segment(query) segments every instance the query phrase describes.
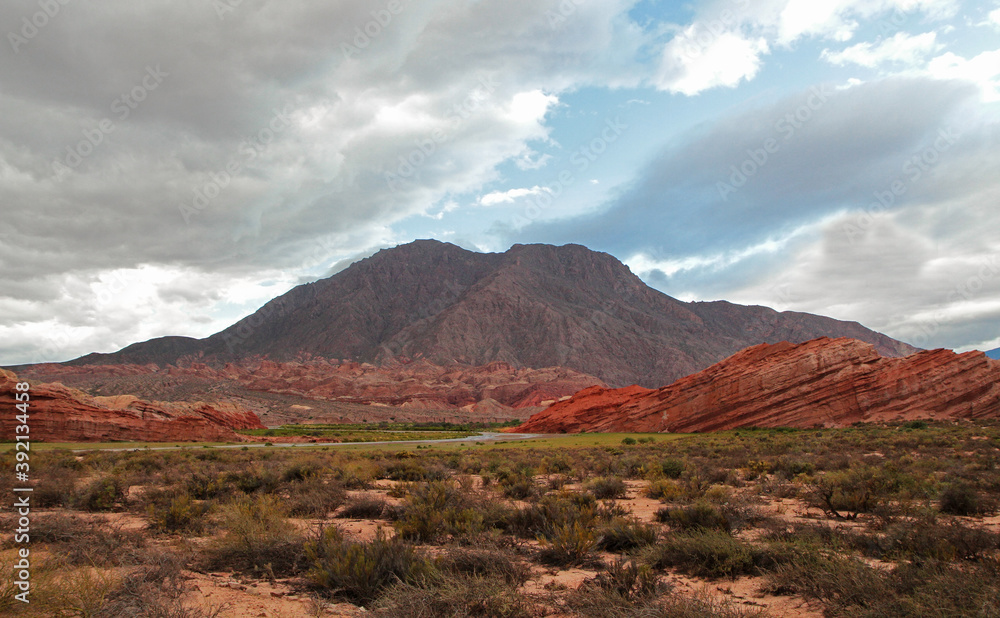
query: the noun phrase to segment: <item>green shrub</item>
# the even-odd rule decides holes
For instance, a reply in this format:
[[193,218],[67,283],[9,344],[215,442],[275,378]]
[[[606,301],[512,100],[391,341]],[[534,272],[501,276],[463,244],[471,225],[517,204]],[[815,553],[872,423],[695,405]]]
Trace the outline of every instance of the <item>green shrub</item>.
[[432,542],[444,536],[462,536],[484,531],[484,519],[478,503],[469,492],[447,482],[437,481],[417,485],[412,488],[404,504],[399,510],[394,526],[399,536],[404,539],[422,542]]
[[207,504],[196,502],[186,493],[172,498],[167,504],[159,505],[155,503],[149,505],[147,510],[150,522],[150,527],[154,530],[160,532],[176,532],[180,531],[199,532],[204,528],[204,517],[210,508]]
[[587,493],[581,494],[566,491],[544,496],[537,502],[521,508],[512,514],[508,527],[513,533],[526,538],[548,535],[557,527],[579,522],[591,526],[597,518],[598,507],[594,495]]
[[981,498],[973,486],[967,483],[960,482],[949,485],[941,492],[939,510],[944,513],[963,516],[976,515],[986,511]]
[[600,477],[588,483],[586,487],[597,499],[602,500],[618,499],[626,497],[627,492],[627,487],[621,479],[610,477]]
[[673,527],[682,530],[703,529],[729,532],[731,528],[728,518],[716,507],[705,502],[697,502],[691,505],[676,507],[667,507],[659,509],[656,514],[656,519]]
[[413,547],[398,538],[388,539],[383,531],[379,530],[373,540],[368,542],[348,541],[336,527],[328,527],[317,540],[306,544],[305,550],[310,566],[306,576],[313,585],[332,596],[337,596],[359,605],[369,605],[391,586],[398,583],[407,584],[421,582],[433,573],[433,565]]
[[222,495],[228,492],[228,488],[222,479],[218,477],[213,477],[207,474],[197,473],[189,477],[185,484],[185,492],[194,498],[202,500],[211,499]]
[[667,478],[676,479],[680,478],[685,470],[685,466],[682,461],[675,459],[666,459],[661,462],[661,471]]
[[868,466],[860,466],[843,471],[827,472],[812,479],[814,503],[838,519],[856,519],[859,514],[871,512],[891,499],[899,488],[899,480],[889,470]]
[[665,502],[673,501],[681,498],[686,494],[679,483],[673,480],[665,479],[658,479],[650,482],[644,492],[647,497]]
[[629,437],[624,437],[621,442],[623,445],[627,445],[629,446],[634,445],[637,443],[635,438]]
[[657,531],[655,527],[631,519],[621,518],[615,518],[601,528],[599,534],[598,548],[610,552],[622,552],[654,544],[657,539]]
[[824,602],[828,616],[880,617],[884,616],[991,617],[1000,615],[1000,597],[996,592],[1000,587],[1000,564],[994,559],[964,565],[959,568],[935,561],[925,561],[901,564],[887,571],[872,567],[854,558],[808,554],[793,563],[777,566],[767,574],[767,591],[777,594],[797,594]]
[[674,567],[681,571],[691,575],[710,578],[725,577],[735,578],[740,575],[754,575],[767,558],[764,552],[721,531],[709,529],[702,529],[670,535],[661,543],[651,547],[643,554],[645,560],[656,568]]
[[302,549],[303,541],[287,519],[287,511],[280,499],[271,495],[241,496],[223,508],[222,517],[222,526],[226,533],[206,551],[207,569],[223,568],[264,573],[270,576],[282,576],[297,573],[302,567]]
[[127,488],[121,478],[112,476],[99,479],[91,482],[78,498],[78,502],[84,510],[93,511],[110,511],[122,506],[125,500]]
[[646,565],[639,565],[632,561],[627,561],[623,558],[619,558],[607,566],[605,571],[599,574],[586,584],[596,586],[624,600],[632,602],[638,601],[652,597],[661,589],[660,578]]
[[564,524],[556,526],[546,535],[537,537],[541,547],[538,555],[539,561],[545,564],[559,566],[576,565],[586,563],[597,546],[598,538],[593,528],[578,521],[571,524]]

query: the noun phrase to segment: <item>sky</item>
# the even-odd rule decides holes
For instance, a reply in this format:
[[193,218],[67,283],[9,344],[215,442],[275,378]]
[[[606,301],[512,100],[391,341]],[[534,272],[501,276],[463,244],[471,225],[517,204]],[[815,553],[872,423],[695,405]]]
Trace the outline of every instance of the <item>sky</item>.
[[0,297],[0,365],[65,360],[164,335],[203,337],[218,331],[298,284],[327,276],[378,250],[429,237],[480,251],[504,251],[516,243],[576,243],[617,256],[648,284],[683,301],[720,299],[853,320],[919,347],[963,350],[1000,348],[1000,2],[992,0],[712,0],[683,3],[647,0],[392,0],[315,2],[303,0],[8,0],[0,7]]

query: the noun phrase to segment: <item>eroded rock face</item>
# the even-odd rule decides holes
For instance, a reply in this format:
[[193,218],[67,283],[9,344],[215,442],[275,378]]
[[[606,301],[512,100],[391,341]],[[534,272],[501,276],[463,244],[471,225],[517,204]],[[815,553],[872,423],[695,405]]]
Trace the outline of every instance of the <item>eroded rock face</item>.
[[882,358],[872,345],[848,338],[820,338],[800,344],[783,343],[752,346],[698,373],[683,378],[668,386],[653,390],[630,387],[622,389],[590,388],[531,417],[518,431],[533,432],[621,431],[644,432],[697,432],[748,427],[840,427],[859,421],[868,422],[920,419],[974,419],[1000,416],[1000,362],[988,359],[981,351],[957,354],[949,350],[922,351],[902,358]]
[[[397,359],[381,366],[364,363],[309,359],[287,362],[252,359],[215,368],[199,363],[162,367],[155,365],[94,365],[74,366],[55,364],[36,365],[22,371],[23,376],[44,381],[58,381],[93,392],[111,395],[135,395],[144,399],[172,400],[218,399],[223,385],[235,385],[253,391],[292,395],[314,400],[323,400],[351,404],[374,405],[409,411],[408,420],[420,420],[411,413],[416,410],[439,411],[443,410],[468,411],[468,420],[518,416],[512,411],[543,407],[591,386],[605,384],[595,377],[560,367],[536,369],[514,367],[500,361],[477,367],[459,365],[441,366],[425,360]],[[520,418],[526,418],[530,411],[526,410]]]
[[[29,415],[30,436],[33,441],[57,442],[96,441],[237,441],[241,438],[233,429],[264,428],[258,417],[249,411],[231,403],[193,403],[144,401],[132,396],[93,397],[58,383],[32,383],[29,393]],[[0,369],[0,409],[15,411],[15,388],[20,379],[14,373]],[[0,432],[6,436],[14,436],[15,414],[11,412],[0,416]]]

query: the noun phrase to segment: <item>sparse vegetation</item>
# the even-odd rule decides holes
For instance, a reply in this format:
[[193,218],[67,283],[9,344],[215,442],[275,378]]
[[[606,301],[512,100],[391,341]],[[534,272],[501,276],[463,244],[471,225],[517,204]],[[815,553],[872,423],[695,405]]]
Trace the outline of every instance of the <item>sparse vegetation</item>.
[[[35,584],[48,598],[32,608],[36,615],[103,615],[207,616],[218,610],[190,605],[191,578],[223,579],[252,596],[255,582],[284,587],[285,593],[364,605],[374,615],[467,615],[529,617],[558,613],[604,617],[757,616],[765,611],[725,592],[729,580],[753,576],[767,594],[795,596],[830,616],[999,616],[995,591],[1000,587],[1000,532],[991,519],[1000,490],[1000,423],[926,423],[816,430],[761,429],[688,436],[642,436],[586,434],[529,443],[458,444],[430,449],[191,449],[163,452],[33,452],[35,489],[32,528]],[[669,589],[670,573],[710,583],[698,596]],[[10,602],[12,590],[0,587],[0,613],[29,616]],[[586,573],[569,585],[560,584],[559,571],[572,568]],[[0,453],[0,470],[12,470],[13,453]],[[10,538],[0,544],[0,561],[10,561]],[[2,516],[12,524],[9,504]]]

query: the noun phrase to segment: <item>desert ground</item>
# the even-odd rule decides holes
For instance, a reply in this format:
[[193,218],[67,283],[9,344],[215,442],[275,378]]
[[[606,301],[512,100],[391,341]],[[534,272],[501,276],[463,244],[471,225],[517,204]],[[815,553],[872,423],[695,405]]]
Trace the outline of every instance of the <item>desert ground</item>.
[[[996,498],[1000,493],[1000,422],[911,422],[818,430],[744,430],[692,435],[584,434],[552,437],[543,441],[354,447],[216,449],[196,446],[174,451],[43,450],[32,454],[31,604],[18,602],[8,579],[0,591],[0,612],[14,616],[290,617],[295,616],[655,616],[1000,616],[1000,526]],[[13,450],[0,457],[4,480],[13,478]],[[7,538],[1,558],[9,572],[17,559]],[[4,526],[15,528],[15,514],[5,504]]]

